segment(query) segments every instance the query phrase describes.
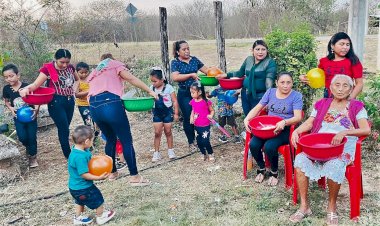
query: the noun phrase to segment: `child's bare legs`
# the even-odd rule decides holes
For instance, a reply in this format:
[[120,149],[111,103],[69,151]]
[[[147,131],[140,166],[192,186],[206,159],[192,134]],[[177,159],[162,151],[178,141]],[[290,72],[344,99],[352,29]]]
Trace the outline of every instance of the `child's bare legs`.
[[[163,124],[164,128],[164,132],[167,140],[168,148],[169,149],[173,149],[173,142],[172,127],[172,123],[165,123]],[[160,138],[158,139],[161,139],[161,135]],[[161,131],[162,133],[162,130]],[[156,137],[155,138],[156,140]]]
[[[159,123],[153,123],[155,134],[154,141],[154,145],[155,151],[159,151],[161,138],[162,136],[162,132],[164,125],[162,122],[157,122]],[[169,140],[168,143],[169,145]]]
[[96,209],[96,216],[98,217],[102,216],[104,210],[104,206],[102,205],[100,206]]
[[237,126],[232,126],[232,130],[235,136],[239,136],[237,128]]
[[76,204],[74,205],[76,206],[75,213],[76,218],[77,217],[81,215],[84,211],[84,206],[83,206]]

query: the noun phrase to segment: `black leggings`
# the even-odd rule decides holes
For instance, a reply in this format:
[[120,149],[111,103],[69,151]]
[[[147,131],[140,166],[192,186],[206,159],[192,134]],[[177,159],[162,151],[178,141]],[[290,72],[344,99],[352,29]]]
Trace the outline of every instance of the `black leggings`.
[[271,167],[272,172],[277,172],[278,168],[278,159],[279,155],[278,152],[278,148],[282,145],[289,144],[289,139],[290,127],[287,126],[279,135],[273,138],[265,140],[265,139],[258,138],[254,136],[252,136],[250,143],[250,150],[252,154],[260,169],[264,169],[265,167],[265,163],[263,157],[262,150],[264,147],[264,152],[268,157]]
[[208,154],[213,154],[213,150],[211,145],[210,142],[210,126],[200,127],[196,127],[195,125],[197,143],[198,147],[203,155],[207,154],[206,153],[206,149]]

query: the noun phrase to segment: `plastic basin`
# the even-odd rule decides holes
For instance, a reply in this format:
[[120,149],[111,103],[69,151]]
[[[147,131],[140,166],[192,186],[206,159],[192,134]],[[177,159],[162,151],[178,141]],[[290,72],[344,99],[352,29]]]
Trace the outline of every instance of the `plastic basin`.
[[39,87],[28,95],[22,98],[23,99],[25,103],[27,103],[31,105],[40,105],[47,104],[53,99],[55,91],[53,88],[47,87]]
[[135,112],[148,111],[152,109],[154,104],[154,98],[152,97],[134,97],[132,98],[122,98],[123,103],[126,110],[130,112]]
[[239,89],[243,87],[243,82],[245,78],[246,77],[241,77],[243,78],[231,79],[220,79],[219,82],[220,86],[224,89],[228,90]]
[[219,84],[218,78],[217,80],[215,77],[209,76],[198,76],[200,77],[200,81],[203,86],[215,86]]
[[309,158],[314,160],[325,161],[337,158],[342,154],[344,147],[345,143],[347,142],[347,138],[345,136],[340,145],[332,145],[331,142],[333,138],[336,134],[332,133],[313,133],[300,137],[300,138],[297,144],[301,146],[302,150]]
[[279,122],[283,120],[281,117],[275,116],[263,115],[265,116],[258,116],[254,118],[249,122],[249,126],[250,126],[252,134],[257,137],[263,139],[269,139],[279,135],[274,133],[275,127],[275,125]]

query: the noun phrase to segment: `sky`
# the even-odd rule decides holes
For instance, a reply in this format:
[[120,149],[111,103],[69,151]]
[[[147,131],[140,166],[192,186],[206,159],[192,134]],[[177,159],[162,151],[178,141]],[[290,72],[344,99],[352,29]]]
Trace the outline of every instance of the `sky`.
[[[190,3],[195,0],[125,0],[126,7],[128,3],[132,3],[138,10],[141,10],[148,13],[157,13],[158,15],[158,8],[161,7],[165,7],[169,8],[170,6],[183,4],[186,3]],[[90,3],[95,0],[68,0],[69,3],[74,7],[79,7],[86,4]],[[205,1],[209,1],[211,5],[214,0],[203,0]],[[219,0],[223,2],[229,0]]]

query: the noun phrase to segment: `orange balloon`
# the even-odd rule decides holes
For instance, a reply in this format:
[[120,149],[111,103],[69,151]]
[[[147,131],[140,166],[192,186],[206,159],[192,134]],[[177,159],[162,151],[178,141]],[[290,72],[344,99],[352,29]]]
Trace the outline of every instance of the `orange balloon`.
[[88,166],[89,168],[89,172],[94,175],[99,176],[107,172],[107,173],[111,173],[113,165],[113,161],[111,157],[104,155],[96,155],[98,156],[93,156],[89,162]]
[[325,86],[325,74],[323,70],[319,68],[314,68],[310,70],[307,72],[306,77],[308,78],[310,87],[313,88],[321,88]]
[[223,73],[219,68],[214,67],[210,68],[207,72],[207,76],[214,77],[220,74],[224,74]]

